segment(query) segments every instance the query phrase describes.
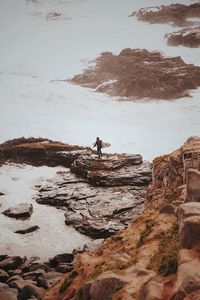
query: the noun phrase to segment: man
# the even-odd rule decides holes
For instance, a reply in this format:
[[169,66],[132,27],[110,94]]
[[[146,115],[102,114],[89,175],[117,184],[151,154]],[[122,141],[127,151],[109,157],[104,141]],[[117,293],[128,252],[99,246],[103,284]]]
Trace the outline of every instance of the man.
[[99,138],[98,136],[96,139],[96,141],[93,147],[97,146],[95,147],[97,147],[97,151],[99,156],[99,159],[102,155],[102,150],[101,152],[102,146],[102,142]]

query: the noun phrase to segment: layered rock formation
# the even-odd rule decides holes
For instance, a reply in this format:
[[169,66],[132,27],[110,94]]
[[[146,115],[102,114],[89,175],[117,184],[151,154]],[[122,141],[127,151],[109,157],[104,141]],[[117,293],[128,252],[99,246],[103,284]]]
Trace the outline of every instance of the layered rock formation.
[[79,176],[74,175],[69,171],[63,172],[45,186],[40,187],[36,201],[41,204],[45,204],[52,205],[65,210],[66,224],[74,226],[78,231],[94,238],[108,237],[115,232],[126,227],[135,214],[136,215],[142,212],[147,188],[151,180],[151,165],[147,162],[143,162],[141,155],[127,155],[104,155],[101,160],[97,159],[94,155],[83,155],[71,165],[71,171]]
[[[169,155],[165,155],[154,159],[153,166],[153,181],[152,185],[153,187],[151,191],[152,195],[149,194],[150,198],[153,197],[152,199],[156,199],[157,194],[159,198],[165,199],[166,203],[172,201],[170,200],[177,201],[177,205],[181,202],[185,201],[186,193],[185,186],[187,175],[188,177],[188,191],[190,191],[190,195],[187,196],[189,201],[189,197],[195,197],[199,198],[199,196],[195,196],[195,192],[194,190],[196,187],[196,193],[198,193],[197,182],[196,184],[195,177],[197,181],[198,176],[195,176],[196,172],[195,170],[200,170],[200,138],[195,136],[189,138],[184,144],[181,148],[175,151]],[[192,175],[190,180],[190,173],[189,169],[196,169],[191,171]],[[193,194],[191,194],[191,190],[193,190]],[[158,201],[154,202],[158,205]]]
[[71,145],[53,141],[48,139],[38,138],[19,138],[17,139],[11,140],[0,145],[0,164],[7,162],[21,163],[30,164],[34,166],[40,166],[45,165],[53,167],[56,166],[61,165],[66,167],[70,167],[74,160],[84,153],[91,152],[90,148],[81,147],[76,145]]
[[186,64],[180,57],[163,57],[160,52],[150,52],[146,50],[136,49],[123,49],[119,55],[115,55],[109,52],[102,53],[100,57],[95,60],[97,66],[88,69],[82,74],[74,76],[70,81],[79,85],[96,89],[96,91],[106,93],[113,96],[127,97],[131,99],[149,98],[154,99],[175,99],[187,96],[190,89],[196,89],[200,84],[200,68],[190,64]]
[[199,27],[186,28],[179,31],[168,34],[165,37],[167,38],[167,42],[169,46],[177,46],[182,45],[186,47],[188,47],[195,48],[200,46],[200,27],[198,26]]
[[164,6],[158,7],[160,6],[145,8],[143,8],[136,12],[132,12],[134,13],[130,16],[135,16],[139,19],[138,20],[147,22],[152,24],[157,23],[163,24],[165,23],[169,23],[175,26],[179,26],[181,27],[194,25],[195,21],[188,19],[191,18],[199,18],[200,16],[200,3],[195,3],[190,5],[178,4],[172,4],[168,6]]

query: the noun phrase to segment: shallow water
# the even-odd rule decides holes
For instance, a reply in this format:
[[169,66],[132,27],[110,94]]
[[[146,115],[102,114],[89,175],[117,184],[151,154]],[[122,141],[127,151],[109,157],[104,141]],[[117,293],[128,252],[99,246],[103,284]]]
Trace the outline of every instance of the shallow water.
[[[70,227],[65,225],[64,211],[44,205],[40,205],[35,202],[34,197],[37,193],[35,186],[55,176],[56,172],[65,169],[60,167],[55,168],[43,167],[34,167],[26,165],[19,166],[14,164],[6,165],[0,168],[0,191],[6,194],[0,197],[0,224],[1,228],[0,233],[0,254],[27,256],[38,256],[43,260],[59,253],[70,252],[75,248],[80,247],[91,241],[91,239],[78,233],[77,231]],[[2,212],[10,207],[17,205],[24,202],[33,204],[33,213],[29,219],[25,220],[13,219],[3,215]],[[40,229],[34,232],[23,235],[14,232],[24,226],[28,227],[33,225],[39,225]]]

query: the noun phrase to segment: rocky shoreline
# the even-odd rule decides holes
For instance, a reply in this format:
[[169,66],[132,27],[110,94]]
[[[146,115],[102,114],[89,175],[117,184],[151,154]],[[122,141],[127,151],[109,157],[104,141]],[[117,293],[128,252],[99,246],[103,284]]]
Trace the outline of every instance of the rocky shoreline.
[[[143,211],[146,192],[151,181],[151,164],[143,160],[140,155],[114,154],[104,154],[100,160],[92,149],[69,145],[44,139],[17,139],[0,145],[0,156],[2,164],[6,162],[24,163],[37,166],[42,165],[54,166],[61,165],[66,167],[66,171],[59,172],[55,178],[46,184],[38,187],[38,192],[35,198],[37,203],[54,206],[65,211],[65,223],[72,226],[81,233],[89,236],[93,238],[105,238],[120,230],[126,228],[133,217],[139,214]],[[34,208],[24,202],[16,207],[10,208],[3,212],[6,215],[17,218],[30,217]],[[32,228],[22,228],[22,231],[29,232]],[[34,226],[35,230],[39,228]]]
[[125,97],[131,100],[146,98],[151,99],[164,99],[168,100],[181,98],[189,96],[189,90],[195,89],[200,86],[200,68],[191,64],[187,64],[179,57],[165,57],[158,51],[152,52],[142,49],[123,49],[118,56],[108,52],[103,53],[95,61],[95,67],[89,68],[82,74],[74,76],[70,81],[81,86],[93,88],[98,92],[106,93],[112,96]]

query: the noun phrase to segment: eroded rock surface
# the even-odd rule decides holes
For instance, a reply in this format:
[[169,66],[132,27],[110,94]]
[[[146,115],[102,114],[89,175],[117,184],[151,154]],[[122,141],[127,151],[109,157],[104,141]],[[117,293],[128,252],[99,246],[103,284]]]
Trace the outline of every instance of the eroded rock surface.
[[[95,238],[99,238],[106,237],[121,229],[125,228],[135,215],[142,212],[146,193],[147,187],[151,180],[151,169],[149,164],[148,174],[145,178],[148,176],[148,180],[138,185],[133,179],[130,185],[122,186],[120,183],[118,186],[118,178],[115,182],[115,186],[110,187],[92,186],[87,182],[87,174],[82,178],[78,178],[69,171],[63,172],[52,181],[39,189],[39,193],[36,200],[38,203],[51,205],[65,209],[66,224],[72,225],[80,232]],[[105,172],[99,169],[98,172]],[[99,185],[102,183],[99,180]],[[131,178],[129,180],[130,183]]]
[[195,27],[191,28],[186,28],[179,31],[168,34],[165,37],[167,38],[167,42],[169,46],[177,46],[181,45],[187,47],[196,48],[200,46],[200,27]]
[[190,5],[178,4],[172,4],[168,6],[161,5],[160,7],[158,6],[146,8],[143,8],[138,11],[133,13],[131,16],[135,16],[139,19],[138,20],[147,22],[152,24],[157,23],[163,24],[165,23],[169,23],[175,26],[189,26],[194,24],[196,22],[189,19],[188,21],[188,18],[196,18],[200,17],[200,3],[195,3]]
[[136,49],[123,49],[119,55],[115,55],[109,52],[102,53],[95,61],[97,66],[88,69],[82,74],[74,76],[70,81],[79,85],[92,88],[99,92],[102,92],[114,96],[126,97],[132,99],[148,98],[155,99],[175,99],[188,96],[188,90],[195,89],[200,85],[200,68],[191,64],[187,64],[179,57],[163,57],[160,52],[150,52],[146,50]]
[[[158,197],[160,202],[162,198],[164,202],[160,204],[164,206],[169,203],[173,203],[178,206],[185,201],[187,197],[188,201],[198,201],[199,197],[198,193],[199,187],[198,182],[199,182],[200,160],[200,137],[193,136],[189,138],[184,144],[181,148],[168,155],[166,155],[156,158],[153,162],[153,184],[150,197],[153,201],[149,199],[151,206],[155,204],[159,206]],[[192,172],[188,170],[193,169]],[[187,171],[188,173],[188,180],[187,177]],[[186,181],[188,182],[186,185]]]

